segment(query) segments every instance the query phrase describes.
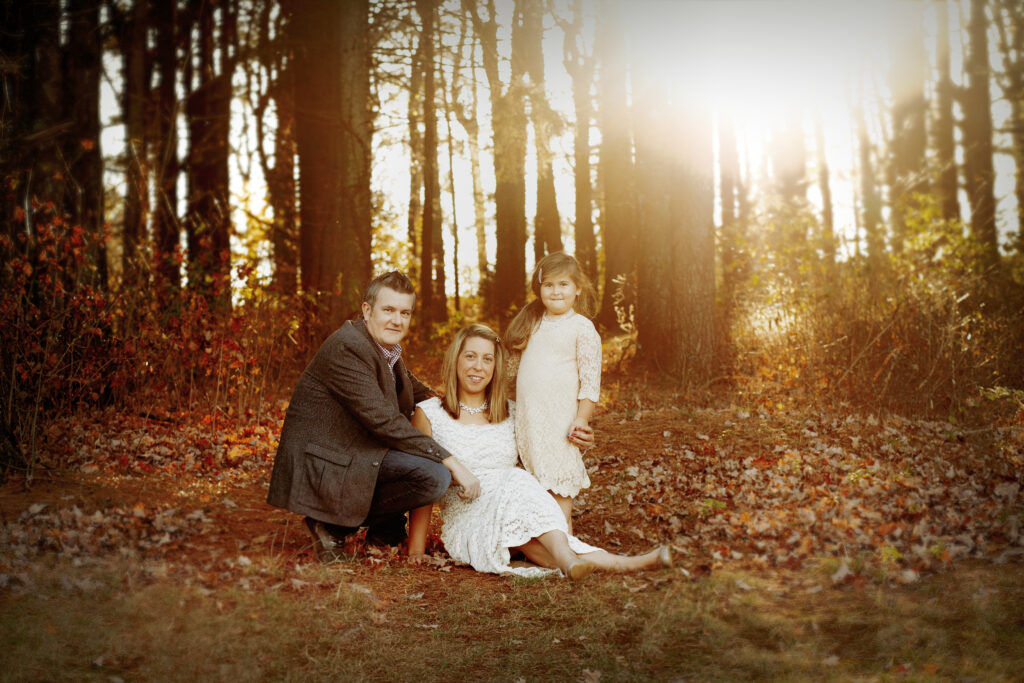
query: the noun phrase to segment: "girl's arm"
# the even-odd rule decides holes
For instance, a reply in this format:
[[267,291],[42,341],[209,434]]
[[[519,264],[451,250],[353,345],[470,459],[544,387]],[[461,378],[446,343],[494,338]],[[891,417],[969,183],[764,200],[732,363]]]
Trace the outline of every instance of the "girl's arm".
[[596,407],[596,403],[589,399],[579,399],[578,402],[577,414],[570,426],[569,432],[567,436],[576,445],[582,448],[587,448],[593,445],[593,431],[589,424]]

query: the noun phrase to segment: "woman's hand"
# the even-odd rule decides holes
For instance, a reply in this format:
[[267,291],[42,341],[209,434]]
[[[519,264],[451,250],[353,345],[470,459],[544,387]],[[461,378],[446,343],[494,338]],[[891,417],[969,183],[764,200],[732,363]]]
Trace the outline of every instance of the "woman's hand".
[[458,493],[459,497],[467,501],[472,501],[479,497],[481,491],[479,479],[467,468],[453,456],[444,460],[443,463],[450,470],[454,482],[462,488]]

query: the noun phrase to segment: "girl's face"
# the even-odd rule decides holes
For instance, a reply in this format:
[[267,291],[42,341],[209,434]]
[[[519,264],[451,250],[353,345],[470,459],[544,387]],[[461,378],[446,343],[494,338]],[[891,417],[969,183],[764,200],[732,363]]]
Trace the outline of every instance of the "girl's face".
[[479,337],[470,337],[465,342],[458,358],[456,372],[461,395],[476,395],[484,392],[492,379],[495,365],[495,346],[493,342]]
[[544,274],[540,284],[540,298],[549,316],[560,316],[566,314],[572,309],[579,291],[577,285],[567,272],[556,272],[552,274]]

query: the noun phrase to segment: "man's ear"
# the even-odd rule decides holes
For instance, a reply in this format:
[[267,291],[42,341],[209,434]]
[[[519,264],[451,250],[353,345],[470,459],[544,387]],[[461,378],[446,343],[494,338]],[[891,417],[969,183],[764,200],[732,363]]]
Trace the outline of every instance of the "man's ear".
[[368,317],[371,311],[372,310],[370,306],[367,302],[363,302],[361,306],[362,311],[364,320],[368,319]]

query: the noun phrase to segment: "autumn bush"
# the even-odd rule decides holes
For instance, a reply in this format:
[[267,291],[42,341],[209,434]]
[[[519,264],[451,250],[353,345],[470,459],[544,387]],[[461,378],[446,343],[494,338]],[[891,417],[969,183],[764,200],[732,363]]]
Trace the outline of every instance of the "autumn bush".
[[740,382],[769,402],[774,394],[811,396],[820,404],[844,404],[867,410],[956,417],[977,404],[982,391],[996,387],[1024,388],[1024,330],[1019,322],[1024,308],[1024,288],[1013,270],[1014,258],[998,273],[979,269],[977,249],[960,224],[941,220],[928,199],[923,197],[918,211],[912,215],[903,251],[874,263],[859,255],[830,267],[823,263],[813,241],[803,240],[780,252],[776,243],[758,259],[756,247],[742,305],[744,314],[734,328]]
[[[90,406],[115,405],[145,414],[165,416],[184,409],[258,419],[264,400],[299,369],[307,341],[302,335],[305,322],[321,311],[315,299],[278,294],[263,286],[253,266],[243,264],[233,272],[235,297],[229,305],[218,305],[218,298],[186,288],[175,289],[151,278],[132,281],[128,275],[117,289],[100,287],[96,266],[88,256],[95,251],[95,238],[51,213],[35,224],[32,235],[0,236],[0,290],[0,403],[3,431],[2,474],[14,468],[30,471],[35,464],[38,433],[45,420]],[[139,266],[134,272],[149,273]]]

